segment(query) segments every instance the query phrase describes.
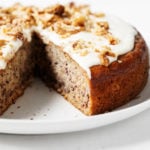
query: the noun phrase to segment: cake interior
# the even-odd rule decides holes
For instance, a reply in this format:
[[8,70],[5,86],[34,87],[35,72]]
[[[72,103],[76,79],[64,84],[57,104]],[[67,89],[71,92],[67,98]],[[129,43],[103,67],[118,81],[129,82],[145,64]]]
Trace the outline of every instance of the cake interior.
[[15,103],[16,99],[23,94],[27,86],[31,84],[32,81],[35,76],[41,78],[44,82],[49,88],[53,88],[62,95],[75,106],[86,114],[88,114],[89,108],[88,109],[89,101],[89,93],[88,78],[86,74],[82,68],[75,62],[71,60],[70,56],[58,47],[51,43],[46,46],[38,35],[34,33],[32,39],[31,43],[25,42],[23,45],[18,51],[15,56],[8,64],[6,70],[1,70],[0,77],[1,82],[0,85],[1,90],[0,95],[0,115],[13,103]]
[[89,100],[89,80],[86,73],[76,62],[72,60],[68,54],[66,53],[60,48],[52,43],[47,44],[49,45],[44,45],[41,39],[35,33],[34,35],[34,40],[33,44],[34,48],[34,51],[38,51],[37,56],[36,74],[40,77],[49,88],[53,88],[59,93],[63,96],[71,103],[86,114],[88,114],[89,110],[90,101]]
[[31,51],[31,45],[29,42],[25,42],[18,52],[17,52],[15,56],[8,64],[6,69],[4,70],[0,70],[0,110],[0,114],[1,114],[13,103],[15,103],[16,99],[23,94],[25,89],[31,82],[33,77],[34,59],[33,51]]

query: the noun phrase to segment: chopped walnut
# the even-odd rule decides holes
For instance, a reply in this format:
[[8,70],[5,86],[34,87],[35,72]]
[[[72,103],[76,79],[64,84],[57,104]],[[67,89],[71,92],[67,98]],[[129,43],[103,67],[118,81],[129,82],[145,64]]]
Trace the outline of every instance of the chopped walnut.
[[90,48],[92,45],[92,43],[88,41],[88,42],[81,39],[76,41],[75,41],[72,46],[74,49],[75,50],[81,49]]
[[24,39],[23,33],[19,32],[16,34],[16,38],[23,41]]
[[110,33],[105,35],[106,39],[108,39],[109,43],[112,45],[117,45],[119,43],[119,39],[116,38],[111,34]]
[[5,40],[0,40],[0,47],[1,47],[5,45],[7,41]]
[[99,54],[99,57],[102,65],[107,66],[109,65],[109,61],[108,56],[113,57],[115,57],[115,54],[111,51],[110,47],[106,46],[103,46],[102,49]]
[[[90,30],[92,30],[92,32],[96,34],[98,36],[103,36],[108,34],[109,33],[108,29],[109,31],[109,27],[108,22],[104,21],[100,21],[102,22],[97,22],[92,26],[94,27],[90,26]],[[93,25],[93,22],[92,23]]]
[[33,15],[29,15],[28,19],[27,19],[24,21],[26,29],[27,28],[32,26],[36,26],[37,24],[35,19]]
[[93,43],[82,40],[78,40],[76,41],[72,44],[73,50],[73,52],[80,54],[80,56],[85,56],[89,54],[89,49],[94,47],[91,46],[93,45],[91,44]]
[[102,22],[97,22],[97,25],[106,30],[110,29],[109,28],[109,26],[108,22],[104,21],[100,21]]
[[107,55],[108,56],[115,57],[115,55],[111,50],[111,48],[107,46],[103,46],[102,49],[102,53]]
[[2,51],[0,51],[0,60],[2,57]]
[[82,40],[78,40],[74,42],[72,46],[74,49],[75,50],[82,49],[83,47],[84,41]]
[[62,5],[58,4],[52,7],[47,8],[45,11],[46,13],[50,13],[60,16],[62,16],[65,11],[65,7]]
[[53,25],[55,32],[56,32],[61,35],[62,38],[65,38],[73,34],[80,32],[82,30],[80,26],[79,28],[77,25],[77,27],[70,25],[64,24],[61,22],[59,22]]
[[84,26],[86,20],[85,16],[81,15],[79,15],[73,19],[73,25],[78,26]]
[[106,66],[106,68],[109,64],[109,60],[106,55],[104,55],[100,54],[99,57],[102,65]]
[[97,53],[100,53],[100,50],[96,48],[94,51]]
[[105,14],[101,12],[102,13],[93,13],[91,14],[97,17],[105,17]]
[[85,49],[80,52],[80,56],[85,56],[89,53],[87,49]]
[[63,5],[60,5],[56,6],[54,10],[54,14],[61,16],[62,16],[63,12],[64,14],[65,9]]

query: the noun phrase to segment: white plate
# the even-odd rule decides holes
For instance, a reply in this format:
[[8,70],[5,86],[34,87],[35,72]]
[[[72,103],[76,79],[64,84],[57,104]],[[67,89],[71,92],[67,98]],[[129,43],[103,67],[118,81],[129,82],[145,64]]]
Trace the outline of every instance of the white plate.
[[63,98],[53,91],[49,91],[44,84],[37,80],[33,83],[33,86],[28,88],[23,96],[18,100],[16,104],[12,105],[10,109],[1,117],[0,122],[0,132],[3,133],[26,134],[38,134],[59,133],[77,131],[85,130],[103,126],[125,119],[137,114],[150,107],[150,91],[149,93],[150,79],[144,90],[137,99],[136,99],[119,109],[112,112],[107,113],[99,115],[88,117],[84,115],[63,99]]
[[45,86],[45,85],[38,80],[36,80],[32,86],[28,88],[23,96],[1,117],[0,122],[0,132],[3,133],[27,134],[40,134],[57,133],[77,131],[85,130],[103,126],[128,118],[145,110],[150,107],[150,91],[149,93],[150,85],[150,80],[144,90],[138,98],[119,109],[112,112],[107,113],[99,115],[89,117],[85,116],[67,102],[59,95],[53,91],[49,91]]
[[[137,114],[149,108],[150,106],[150,94],[149,90],[150,84],[150,79],[145,88],[138,98],[124,106],[115,111],[99,115],[88,117],[84,115],[76,109],[59,95],[53,91],[49,91],[41,81],[36,80],[33,85],[26,90],[24,95],[13,105],[9,108],[7,112],[0,118],[0,132],[3,133],[26,134],[39,134],[58,133],[78,131],[90,129],[106,125],[128,118]],[[103,9],[111,8],[112,4],[112,1],[106,2],[107,8],[104,1],[102,3]],[[129,18],[123,13],[119,15],[132,21],[134,17],[130,14],[131,18]],[[140,27],[140,21],[135,20],[136,27]],[[147,33],[142,27],[143,32],[145,37],[147,37]],[[0,5],[4,4],[8,6],[8,3],[3,3],[3,0],[1,0]],[[37,2],[38,4],[42,4],[40,0],[32,1],[33,2]],[[30,2],[27,0],[22,0],[22,2]],[[147,30],[149,27],[147,24]],[[14,2],[12,1],[6,1],[9,2]],[[47,4],[45,0],[45,5]],[[115,8],[111,10],[116,10]],[[119,4],[119,0],[118,3]]]

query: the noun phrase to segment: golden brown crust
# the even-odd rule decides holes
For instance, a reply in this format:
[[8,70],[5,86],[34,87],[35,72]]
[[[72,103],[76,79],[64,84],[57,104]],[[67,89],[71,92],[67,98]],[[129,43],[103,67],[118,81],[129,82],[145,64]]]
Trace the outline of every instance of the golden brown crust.
[[91,67],[91,75],[92,77],[90,82],[91,92],[91,109],[89,113],[91,115],[96,114],[103,113],[107,111],[110,111],[122,105],[123,105],[132,99],[135,98],[144,87],[146,83],[148,76],[148,69],[149,65],[148,56],[148,50],[144,41],[140,34],[136,36],[136,37],[134,49],[126,54],[119,57],[118,61],[114,62],[107,67],[99,65]]

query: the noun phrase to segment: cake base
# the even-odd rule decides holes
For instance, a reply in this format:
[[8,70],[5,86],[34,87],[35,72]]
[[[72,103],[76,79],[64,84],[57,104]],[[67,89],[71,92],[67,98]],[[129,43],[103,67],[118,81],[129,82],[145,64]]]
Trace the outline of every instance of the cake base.
[[147,83],[149,66],[148,49],[141,35],[137,35],[135,41],[135,46],[133,50],[124,55],[123,55],[118,58],[118,62],[114,62],[107,67],[101,66],[95,66],[91,67],[91,73],[93,78],[91,79],[90,86],[92,90],[91,91],[92,106],[90,112],[90,114],[95,114],[104,113],[104,112],[113,110],[118,107],[123,105],[135,98],[143,89],[144,88],[146,83]]

